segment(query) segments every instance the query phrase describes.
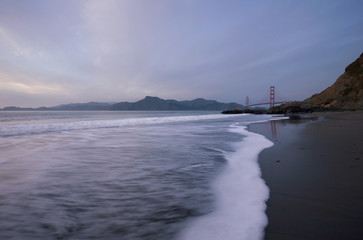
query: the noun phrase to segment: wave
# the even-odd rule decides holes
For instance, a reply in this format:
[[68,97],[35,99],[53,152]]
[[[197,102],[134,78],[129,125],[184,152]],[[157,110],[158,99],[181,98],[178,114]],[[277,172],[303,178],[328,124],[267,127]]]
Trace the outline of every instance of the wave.
[[16,124],[4,125],[0,126],[0,136],[4,137],[20,135],[34,134],[54,132],[77,130],[84,130],[102,128],[107,128],[127,126],[138,125],[142,125],[159,124],[177,122],[192,121],[196,121],[214,119],[218,119],[236,117],[237,115],[210,114],[208,115],[193,115],[189,116],[157,117],[132,118],[113,120],[100,120],[86,121],[54,123],[26,124]]
[[266,201],[269,196],[269,190],[265,183],[261,177],[261,171],[257,161],[259,153],[264,149],[272,146],[273,143],[261,135],[246,131],[247,126],[232,125],[230,131],[237,133],[245,136],[241,142],[235,143],[234,147],[235,151],[231,153],[226,153],[227,164],[226,168],[214,183],[213,188],[216,194],[216,207],[215,211],[207,215],[197,218],[190,222],[186,229],[179,237],[180,240],[198,240],[202,239],[215,240],[233,240],[237,239],[244,240],[254,240],[263,239],[264,233],[264,229],[268,222],[265,212],[266,208]]

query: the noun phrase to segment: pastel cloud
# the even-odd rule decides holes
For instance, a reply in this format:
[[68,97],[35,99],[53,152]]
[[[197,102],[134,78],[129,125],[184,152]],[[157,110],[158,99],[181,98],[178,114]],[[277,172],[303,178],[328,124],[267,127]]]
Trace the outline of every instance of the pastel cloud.
[[306,1],[302,2],[278,1],[274,2],[194,0],[175,1],[163,0],[144,1],[140,0],[78,0],[48,1],[2,0],[0,6],[0,107],[11,105],[29,106],[52,105],[70,102],[138,100],[149,94],[165,98],[186,99],[202,97],[220,100],[242,102],[245,95],[254,95],[255,99],[262,98],[270,85],[276,85],[287,98],[302,99],[322,90],[334,81],[348,63],[354,60],[362,52],[363,4],[358,1]]

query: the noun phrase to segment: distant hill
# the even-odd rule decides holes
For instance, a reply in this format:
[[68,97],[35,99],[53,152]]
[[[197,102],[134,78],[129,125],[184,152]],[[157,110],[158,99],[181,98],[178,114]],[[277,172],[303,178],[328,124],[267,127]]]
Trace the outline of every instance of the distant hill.
[[188,101],[165,100],[157,97],[148,96],[143,99],[134,103],[124,102],[117,103],[111,106],[110,105],[110,110],[213,110],[220,111],[232,108],[243,108],[243,105],[235,103],[221,103],[214,100],[207,100],[200,98],[194,100]]
[[102,110],[106,110],[114,103],[106,103],[94,102],[91,102],[87,103],[77,103],[65,104],[53,107],[47,108],[47,110],[54,110],[71,111],[75,110],[80,111],[85,111]]
[[76,111],[111,110],[115,111],[130,110],[146,110],[150,111],[155,110],[210,110],[221,111],[229,109],[236,109],[243,108],[243,105],[235,103],[224,103],[218,102],[214,100],[207,100],[200,98],[194,100],[188,101],[165,100],[157,97],[148,96],[143,99],[136,102],[103,103],[96,102],[82,103],[77,103],[65,104],[57,106],[46,108],[48,107],[34,108],[6,107],[1,110],[9,111],[32,111],[30,110],[39,111]]
[[179,102],[175,100],[164,100],[157,97],[152,97],[148,96],[143,99],[139,101],[133,103],[125,102],[116,103],[110,107],[110,110],[184,110],[179,104]]
[[316,94],[305,100],[300,102],[295,102],[275,107],[269,110],[270,113],[278,113],[301,112],[311,112],[334,111],[359,110],[363,110],[363,52],[359,58],[345,68],[345,72],[335,81],[335,83],[320,93]]

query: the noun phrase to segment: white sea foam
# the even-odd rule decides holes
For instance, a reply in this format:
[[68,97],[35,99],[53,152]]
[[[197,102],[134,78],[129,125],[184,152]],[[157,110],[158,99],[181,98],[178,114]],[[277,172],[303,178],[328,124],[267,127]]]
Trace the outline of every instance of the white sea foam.
[[262,178],[260,168],[257,161],[258,155],[265,148],[271,147],[273,143],[261,135],[253,133],[247,131],[245,126],[239,126],[235,125],[231,127],[231,131],[244,135],[245,137],[242,141],[235,144],[235,152],[226,154],[226,158],[228,162],[225,170],[216,180],[213,186],[216,193],[216,208],[214,212],[191,221],[186,229],[180,236],[180,240],[258,240],[263,238],[264,234],[264,229],[268,222],[265,212],[266,207],[265,203],[269,196],[269,190]]
[[70,122],[54,123],[32,124],[16,124],[4,125],[0,126],[0,136],[9,136],[29,134],[33,134],[51,132],[92,129],[103,128],[118,127],[134,125],[140,125],[157,124],[177,122],[190,121],[194,121],[214,119],[220,119],[225,118],[238,117],[238,115],[208,114],[210,115],[198,115],[184,116],[162,117],[129,118],[116,120],[108,120],[86,121]]

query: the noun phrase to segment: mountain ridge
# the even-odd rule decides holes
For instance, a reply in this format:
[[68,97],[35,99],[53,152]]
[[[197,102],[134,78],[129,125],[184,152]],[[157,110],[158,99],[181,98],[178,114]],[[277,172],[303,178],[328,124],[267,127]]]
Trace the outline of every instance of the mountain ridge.
[[27,108],[15,107],[6,107],[0,110],[5,111],[135,111],[139,111],[143,110],[152,111],[162,111],[195,110],[210,110],[221,111],[229,109],[243,108],[243,105],[235,103],[225,103],[219,102],[215,100],[208,100],[201,98],[197,98],[193,100],[187,100],[179,101],[171,99],[164,100],[158,97],[146,96],[145,98],[135,102],[123,102],[111,103],[99,102],[77,103],[64,104],[52,107]]

